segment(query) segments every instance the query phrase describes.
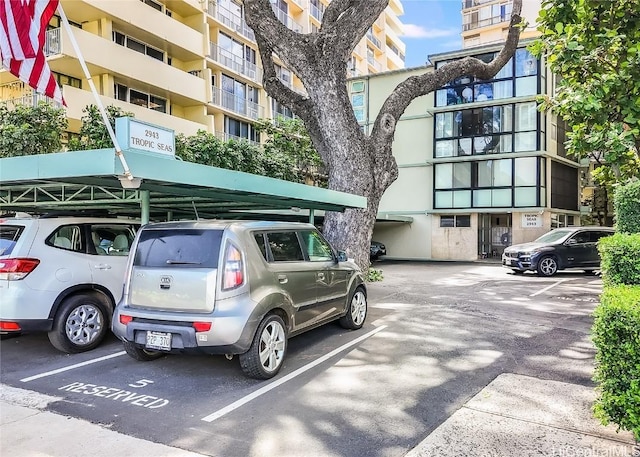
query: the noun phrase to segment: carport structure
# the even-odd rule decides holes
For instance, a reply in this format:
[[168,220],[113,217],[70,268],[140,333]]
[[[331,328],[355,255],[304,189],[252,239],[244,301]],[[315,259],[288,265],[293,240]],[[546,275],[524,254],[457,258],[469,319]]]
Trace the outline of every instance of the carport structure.
[[264,212],[270,212],[269,219],[277,217],[277,213],[293,210],[298,218],[306,216],[299,210],[308,210],[309,221],[313,223],[315,210],[342,212],[347,208],[366,208],[366,197],[235,171],[182,161],[170,156],[166,156],[130,149],[123,153],[134,179],[128,179],[114,149],[99,149],[6,158],[0,159],[0,210],[5,212],[18,211],[33,213],[68,211],[107,211],[111,214],[136,218],[143,222],[203,218],[230,219],[265,218]]

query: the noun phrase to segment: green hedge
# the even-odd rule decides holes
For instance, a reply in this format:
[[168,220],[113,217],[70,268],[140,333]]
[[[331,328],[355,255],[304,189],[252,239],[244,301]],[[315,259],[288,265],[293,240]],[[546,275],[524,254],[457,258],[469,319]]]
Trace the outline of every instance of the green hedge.
[[601,303],[595,310],[595,320],[593,328],[593,340],[597,350],[595,380],[598,384],[599,397],[594,408],[597,416],[606,424],[615,423],[622,429],[631,431],[640,442],[640,286],[621,286],[606,287],[601,298]]
[[599,240],[598,247],[601,259],[601,267],[603,275],[603,280],[605,285],[627,284],[628,285],[640,285],[640,233],[627,234],[621,233],[617,233],[613,235]]
[[614,206],[616,217],[616,228],[618,232],[625,233],[640,233],[640,181],[636,181],[616,188],[614,195]]

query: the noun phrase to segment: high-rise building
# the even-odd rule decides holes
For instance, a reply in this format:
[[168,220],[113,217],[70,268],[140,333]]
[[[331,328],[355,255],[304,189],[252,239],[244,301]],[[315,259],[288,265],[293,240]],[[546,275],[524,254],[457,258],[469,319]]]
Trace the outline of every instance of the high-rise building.
[[[436,92],[414,100],[397,124],[393,150],[399,169],[399,177],[383,195],[373,237],[386,245],[389,257],[409,259],[468,260],[486,257],[499,258],[506,245],[530,241],[552,228],[580,223],[579,164],[567,157],[564,148],[564,126],[554,116],[538,111],[536,99],[539,95],[551,94],[555,85],[555,78],[546,68],[544,60],[536,59],[526,48],[535,32],[529,25],[515,55],[493,78],[486,80],[465,76],[450,82]],[[349,88],[356,115],[366,131],[375,120],[378,108],[396,85],[411,75],[428,72],[466,56],[473,56],[488,62],[501,50],[510,20],[512,1],[466,1],[462,3],[464,49],[428,56],[432,65],[351,79]],[[538,14],[528,10],[534,2],[524,1],[528,9],[522,13],[531,25]]]
[[[239,138],[260,142],[251,122],[259,118],[292,117],[292,112],[267,95],[262,86],[262,68],[254,34],[245,22],[242,2],[237,0],[60,0],[72,27],[73,33],[104,105],[114,105],[134,114],[137,119],[173,129],[178,133],[194,134],[201,129],[214,133],[222,139]],[[404,14],[400,0],[393,0],[355,48],[349,64],[349,76],[374,73],[403,67],[405,47],[401,39],[402,25],[398,17]],[[68,33],[62,26],[59,16],[55,16],[49,26],[45,49],[49,64],[62,88],[68,106],[66,112],[71,133],[79,131],[84,108],[95,102]],[[293,30],[305,33],[318,31],[329,0],[272,0],[271,5],[279,20]],[[44,98],[5,70],[0,70],[0,102],[32,104]],[[294,90],[304,91],[302,84],[281,62],[277,69],[280,79]]]

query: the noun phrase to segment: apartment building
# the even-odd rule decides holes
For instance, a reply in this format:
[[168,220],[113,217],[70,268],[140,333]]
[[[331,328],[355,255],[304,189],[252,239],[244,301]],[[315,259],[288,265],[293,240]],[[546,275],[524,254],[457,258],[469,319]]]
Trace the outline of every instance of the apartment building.
[[[462,76],[432,94],[414,100],[398,123],[393,146],[394,155],[399,167],[399,177],[383,195],[373,238],[384,243],[391,258],[434,260],[474,260],[480,258],[499,258],[506,245],[530,241],[552,228],[579,223],[579,164],[565,156],[563,130],[554,117],[537,111],[537,95],[552,93],[554,80],[542,61],[533,57],[526,48],[528,39],[524,37],[512,60],[493,78],[487,81]],[[489,62],[501,48],[510,18],[512,1],[463,1],[463,17],[470,13],[478,15],[463,23],[464,49],[430,56],[431,65],[350,79],[349,87],[355,111],[365,130],[372,125],[382,103],[397,84],[412,75],[432,71],[447,63],[470,55]],[[471,42],[464,35],[473,31]]]
[[[242,0],[60,0],[72,27],[73,33],[104,105],[115,105],[135,114],[135,118],[191,135],[201,129],[214,133],[222,139],[239,138],[254,142],[261,141],[251,123],[259,118],[292,117],[292,112],[267,95],[262,86],[262,67],[254,35],[245,22]],[[404,67],[404,46],[401,39],[402,25],[399,18],[403,13],[400,0],[393,0],[354,50],[349,66],[349,76],[375,73]],[[62,88],[67,106],[70,133],[79,131],[83,108],[95,102],[68,33],[62,26],[58,16],[50,22],[45,49],[49,64]],[[271,0],[272,8],[281,22],[291,29],[303,33],[315,32],[321,25],[322,16],[330,0]],[[0,102],[32,104],[44,98],[5,70],[0,70]],[[281,63],[277,68],[281,80],[295,90],[305,92],[301,82]]]

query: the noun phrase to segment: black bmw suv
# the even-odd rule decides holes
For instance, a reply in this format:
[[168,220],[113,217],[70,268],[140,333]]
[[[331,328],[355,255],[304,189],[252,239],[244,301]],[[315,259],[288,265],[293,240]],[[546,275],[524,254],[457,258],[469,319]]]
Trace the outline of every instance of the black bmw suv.
[[614,234],[614,229],[607,227],[593,227],[569,227],[554,229],[532,242],[510,246],[504,250],[502,257],[502,265],[516,273],[522,273],[526,271],[535,271],[540,276],[553,276],[559,270],[570,268],[582,269],[589,273],[600,267],[600,259],[596,244],[600,238]]

